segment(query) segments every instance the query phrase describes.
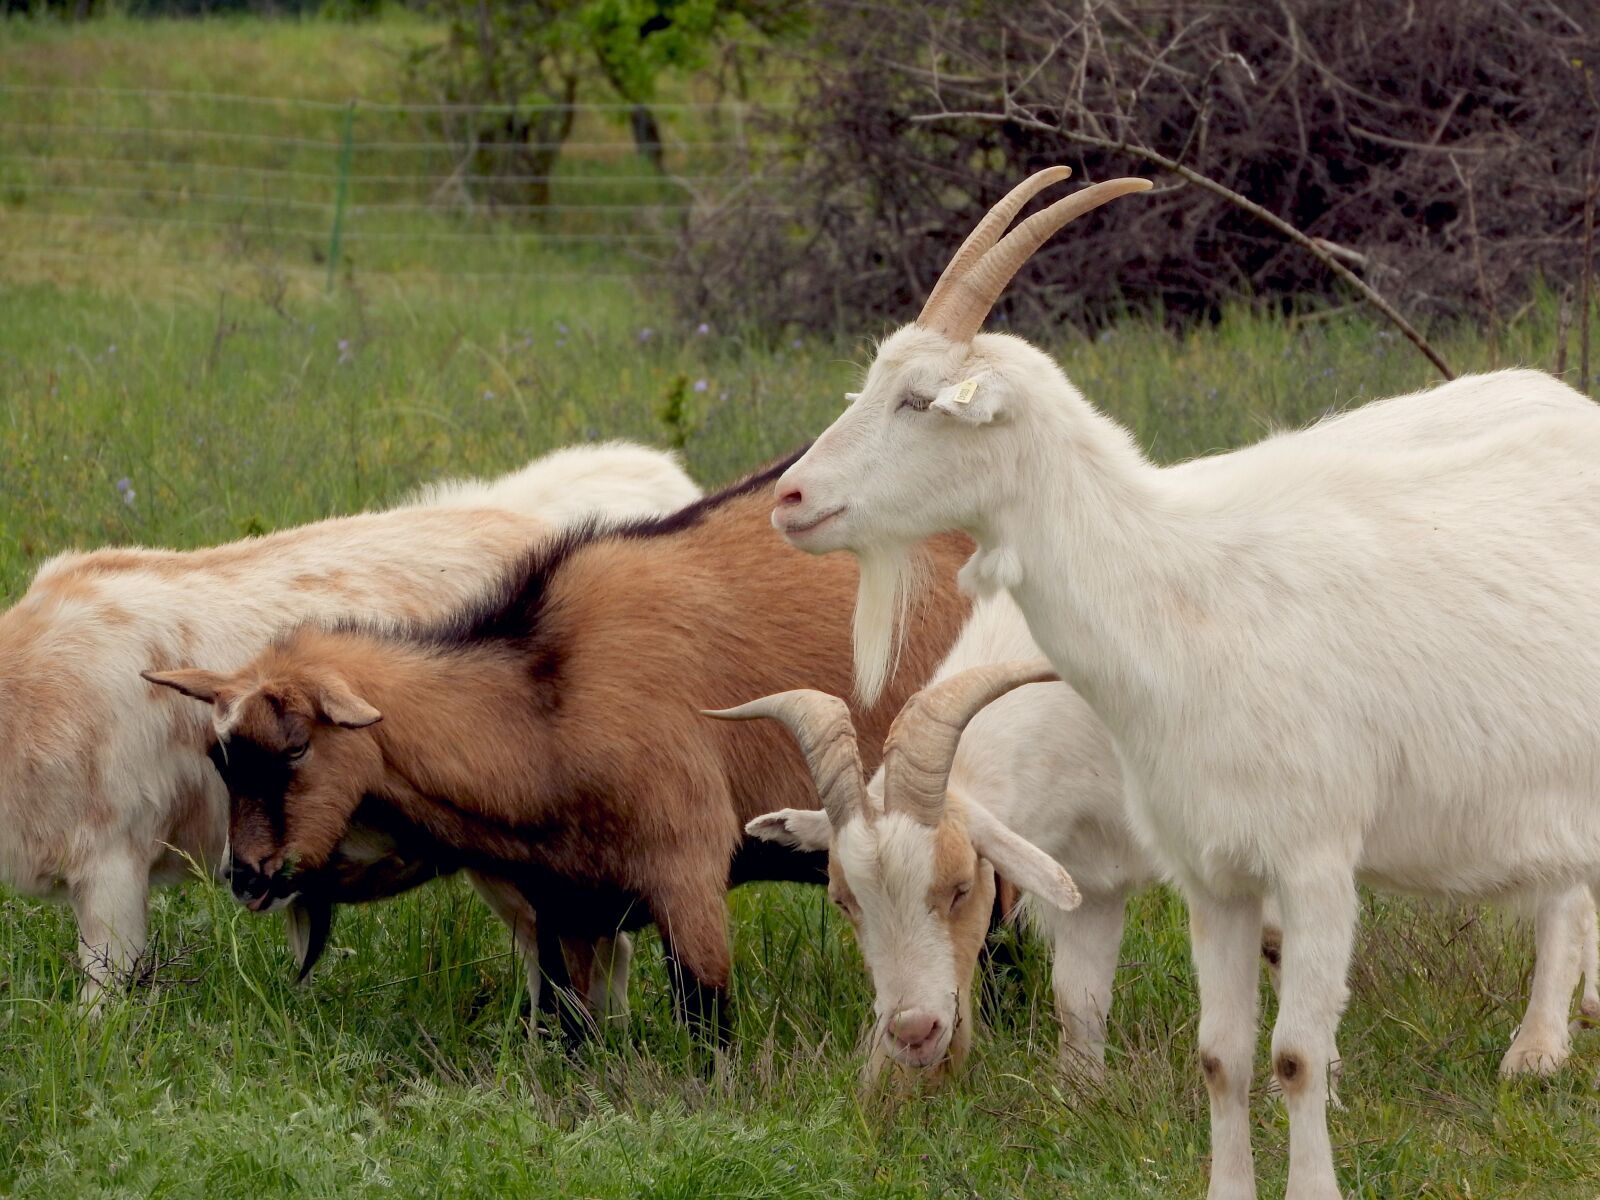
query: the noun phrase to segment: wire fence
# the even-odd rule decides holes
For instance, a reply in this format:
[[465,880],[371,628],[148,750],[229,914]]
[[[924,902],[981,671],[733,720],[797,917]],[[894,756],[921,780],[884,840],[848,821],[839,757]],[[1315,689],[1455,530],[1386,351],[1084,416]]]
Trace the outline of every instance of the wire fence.
[[[556,143],[533,135],[544,107],[319,100],[284,96],[0,83],[0,275],[20,278],[50,262],[70,262],[109,277],[125,277],[146,266],[196,274],[245,269],[292,276],[331,287],[343,277],[514,278],[535,281],[644,275],[662,271],[693,207],[714,204],[758,170],[777,170],[786,149],[759,118],[773,108],[734,101],[669,103],[652,106],[660,142],[636,142],[630,104],[586,103],[562,106],[556,115],[571,119],[569,136]],[[781,203],[767,203],[761,210],[780,222],[790,213]]]

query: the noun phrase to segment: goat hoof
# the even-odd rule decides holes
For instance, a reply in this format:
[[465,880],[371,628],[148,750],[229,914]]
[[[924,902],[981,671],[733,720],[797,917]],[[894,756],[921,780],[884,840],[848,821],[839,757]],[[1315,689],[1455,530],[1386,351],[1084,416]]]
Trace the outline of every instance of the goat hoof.
[[1529,1039],[1525,1045],[1520,1037],[1505,1054],[1500,1066],[1500,1074],[1504,1077],[1529,1076],[1550,1076],[1559,1070],[1565,1062],[1569,1053],[1569,1047]]

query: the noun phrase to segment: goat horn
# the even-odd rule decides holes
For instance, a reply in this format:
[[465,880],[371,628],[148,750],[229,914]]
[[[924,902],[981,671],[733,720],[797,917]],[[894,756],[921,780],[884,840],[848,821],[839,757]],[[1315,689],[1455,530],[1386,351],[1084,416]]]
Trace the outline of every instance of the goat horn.
[[951,766],[964,728],[979,711],[1009,691],[1026,684],[1057,681],[1059,677],[1044,659],[993,664],[969,669],[918,692],[903,707],[892,724],[884,747],[885,808],[907,812],[924,825],[936,826],[942,818]]
[[866,812],[864,778],[855,731],[847,704],[837,697],[812,689],[799,689],[762,697],[726,710],[703,710],[704,715],[725,720],[775,719],[785,726],[796,740],[810,770],[822,804],[835,828],[844,825],[853,814]]
[[959,247],[933,288],[917,320],[917,325],[939,330],[938,314],[952,287],[994,245],[1022,207],[1040,191],[1051,184],[1066,180],[1071,174],[1071,167],[1057,166],[1039,171],[1015,187],[989,210]]
[[982,254],[981,258],[947,287],[939,311],[929,318],[926,308],[918,324],[944,334],[957,344],[971,341],[1009,281],[1041,245],[1069,222],[1111,200],[1130,193],[1148,190],[1153,184],[1142,178],[1121,178],[1102,182],[1081,189],[1028,218]]

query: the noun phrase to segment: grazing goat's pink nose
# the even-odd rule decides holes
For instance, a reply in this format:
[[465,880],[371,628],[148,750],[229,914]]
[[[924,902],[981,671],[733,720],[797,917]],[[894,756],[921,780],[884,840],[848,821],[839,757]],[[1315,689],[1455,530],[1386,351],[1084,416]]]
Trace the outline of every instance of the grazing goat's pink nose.
[[940,1021],[931,1013],[920,1010],[903,1010],[894,1015],[889,1022],[889,1031],[896,1041],[907,1049],[914,1049],[936,1036],[941,1027]]
[[779,490],[778,503],[782,506],[796,506],[802,504],[804,497],[802,491],[797,487],[790,486]]

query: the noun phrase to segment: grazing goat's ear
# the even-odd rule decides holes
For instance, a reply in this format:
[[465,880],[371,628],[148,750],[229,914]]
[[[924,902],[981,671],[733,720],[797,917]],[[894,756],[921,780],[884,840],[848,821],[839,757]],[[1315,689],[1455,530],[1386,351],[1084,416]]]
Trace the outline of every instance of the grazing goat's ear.
[[749,836],[800,850],[815,851],[828,849],[832,829],[826,813],[820,810],[807,810],[790,808],[760,816],[747,823],[745,830]]
[[356,729],[367,727],[381,720],[383,714],[356,694],[343,680],[336,677],[329,677],[319,682],[317,689],[317,702],[321,715],[330,722],[343,728]]
[[930,410],[972,425],[986,425],[1002,419],[1004,412],[1003,398],[998,383],[993,376],[975,376],[941,390],[929,406]]
[[977,853],[992,864],[998,873],[1024,891],[1063,911],[1075,910],[1081,902],[1081,897],[1071,876],[1051,857],[1001,823],[985,809],[972,805],[967,812],[969,837]]
[[173,689],[184,695],[209,704],[216,703],[223,690],[225,677],[215,672],[199,669],[181,669],[169,671],[141,671],[141,677],[151,683]]

